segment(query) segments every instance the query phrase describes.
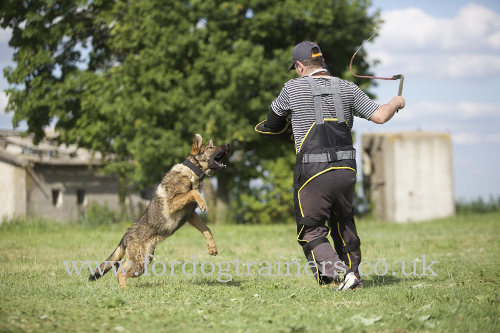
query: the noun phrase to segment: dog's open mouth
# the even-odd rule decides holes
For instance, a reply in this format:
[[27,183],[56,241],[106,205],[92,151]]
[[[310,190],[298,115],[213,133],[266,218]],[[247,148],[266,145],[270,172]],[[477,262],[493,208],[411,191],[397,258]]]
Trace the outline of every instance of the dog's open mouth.
[[221,149],[213,155],[213,156],[210,161],[210,165],[209,165],[211,169],[222,169],[226,168],[226,166],[222,161],[228,154],[230,151],[229,145],[225,145],[223,149]]

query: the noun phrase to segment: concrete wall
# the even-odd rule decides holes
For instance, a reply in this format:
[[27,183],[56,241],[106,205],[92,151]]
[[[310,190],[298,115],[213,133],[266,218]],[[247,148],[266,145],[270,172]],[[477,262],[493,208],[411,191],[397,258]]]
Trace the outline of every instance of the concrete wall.
[[0,161],[0,223],[5,218],[11,218],[15,216],[24,216],[26,213],[26,174],[24,168],[16,166],[6,162]]
[[[96,202],[109,208],[115,211],[119,211],[118,183],[115,177],[101,175],[94,169],[82,166],[43,166],[39,165],[29,171],[28,201],[27,214],[34,216],[41,216],[61,220],[76,219],[89,203]],[[78,204],[78,191],[83,191],[85,198],[82,203]],[[53,191],[59,191],[59,199],[54,203]]]
[[398,222],[419,221],[453,215],[455,210],[454,197],[451,138],[448,134],[419,132],[408,132],[406,133],[364,134],[362,138],[363,155],[362,159],[364,188],[369,191],[370,200],[374,203],[376,216],[381,219]]

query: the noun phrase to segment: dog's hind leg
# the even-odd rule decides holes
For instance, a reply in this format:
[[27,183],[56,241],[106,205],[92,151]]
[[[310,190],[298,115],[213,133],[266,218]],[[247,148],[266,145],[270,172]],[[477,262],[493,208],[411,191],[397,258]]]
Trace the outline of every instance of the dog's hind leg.
[[122,266],[121,269],[118,270],[117,277],[120,287],[120,288],[124,289],[127,287],[126,284],[126,280],[130,267],[130,263],[129,261],[125,261]]
[[131,278],[137,277],[143,274],[144,272],[144,261],[142,260],[132,260],[130,261],[126,261],[122,266],[122,270],[120,270],[117,274],[118,281],[120,285],[121,288],[124,289],[127,287],[126,283],[126,279]]
[[144,269],[146,261],[151,262],[154,251],[154,245],[148,249],[144,245],[137,248],[131,246],[132,250],[128,249],[128,259],[122,266],[118,271],[117,276],[119,284],[122,289],[126,288],[126,279],[140,276],[144,273]]
[[210,229],[208,227],[198,215],[198,214],[194,213],[188,221],[189,223],[197,229],[204,235],[207,245],[209,254],[214,256],[218,253],[216,245],[212,234]]

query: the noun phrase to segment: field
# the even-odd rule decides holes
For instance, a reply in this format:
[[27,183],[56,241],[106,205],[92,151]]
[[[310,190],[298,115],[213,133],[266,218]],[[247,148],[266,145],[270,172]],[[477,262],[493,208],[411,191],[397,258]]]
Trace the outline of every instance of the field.
[[[151,270],[147,276],[128,280],[128,289],[120,290],[113,271],[95,283],[87,283],[88,269],[85,265],[80,276],[69,275],[65,261],[89,261],[104,260],[116,246],[127,226],[122,224],[92,228],[73,224],[58,224],[40,220],[15,221],[0,224],[0,331],[85,331],[150,332],[154,331],[221,332],[322,332],[361,331],[404,332],[409,331],[498,332],[500,315],[500,270],[499,265],[500,213],[482,215],[467,215],[415,224],[399,225],[363,220],[358,221],[366,272],[364,288],[356,291],[340,292],[327,287],[319,287],[303,268],[306,263],[301,250],[295,242],[295,225],[247,226],[224,225],[211,227],[219,249],[218,257],[211,257],[207,254],[203,236],[190,226],[184,227],[173,236],[157,246],[154,261],[156,274]],[[181,264],[170,266],[176,260],[186,265],[183,274]],[[298,276],[295,261],[300,260],[301,269]],[[416,275],[411,275],[412,261],[415,261]],[[292,263],[286,276],[285,262]],[[406,262],[404,275],[400,261]],[[192,274],[194,255],[196,275]],[[423,265],[428,268],[423,276]],[[276,271],[280,261],[280,274]],[[235,262],[238,258],[238,275]],[[374,265],[379,275],[372,271]]]

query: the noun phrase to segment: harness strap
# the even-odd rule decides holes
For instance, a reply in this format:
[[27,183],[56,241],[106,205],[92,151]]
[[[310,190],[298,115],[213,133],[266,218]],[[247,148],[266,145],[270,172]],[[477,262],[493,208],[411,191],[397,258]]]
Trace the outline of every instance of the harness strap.
[[317,124],[323,124],[324,120],[322,108],[321,103],[321,97],[322,93],[325,94],[328,92],[324,89],[322,89],[326,87],[319,87],[312,77],[308,76],[305,77],[311,89],[313,97],[313,101],[316,123]]
[[302,163],[314,163],[333,162],[342,160],[355,159],[356,157],[356,152],[353,148],[353,150],[342,151],[338,151],[319,153],[311,154],[313,153],[304,153],[302,159]]
[[337,117],[339,123],[345,123],[345,115],[342,103],[340,89],[340,79],[336,77],[330,77],[331,82],[331,86],[318,86],[317,84],[311,76],[306,76],[305,78],[309,85],[311,89],[313,97],[313,101],[316,123],[317,124],[324,124],[324,118],[321,101],[321,95],[333,95],[333,100]]
[[304,245],[303,246],[303,250],[306,256],[308,256],[314,248],[324,243],[329,243],[328,239],[324,237],[320,237],[310,241]]
[[333,97],[338,123],[343,123],[345,122],[345,118],[340,92],[340,82],[339,78],[335,77],[331,77],[331,85],[333,89]]
[[346,245],[342,247],[343,252],[347,254],[349,252],[351,252],[359,248],[361,243],[359,238],[357,238],[347,243],[346,244]]
[[200,181],[203,180],[203,179],[205,176],[204,172],[197,166],[188,159],[185,159],[182,164],[186,166],[190,169],[198,176]]
[[322,221],[318,220],[308,217],[301,217],[299,221],[297,222],[301,225],[305,225],[310,227],[314,227],[323,226],[325,223],[325,221]]

